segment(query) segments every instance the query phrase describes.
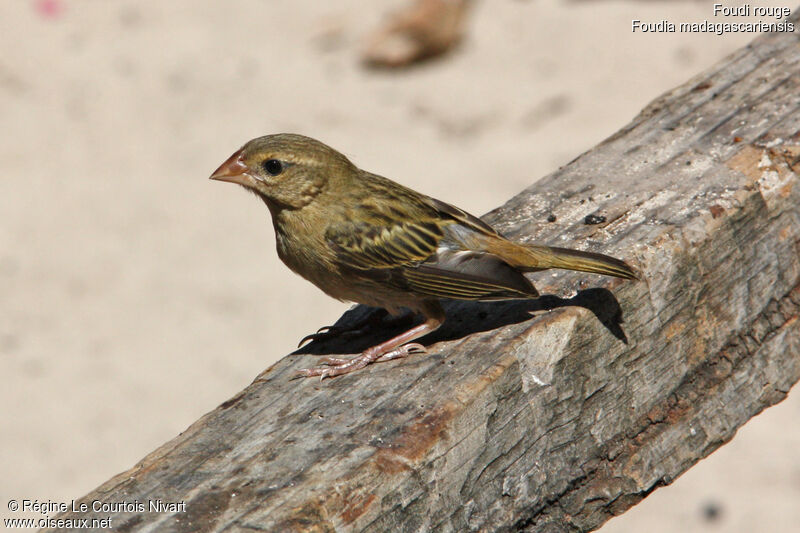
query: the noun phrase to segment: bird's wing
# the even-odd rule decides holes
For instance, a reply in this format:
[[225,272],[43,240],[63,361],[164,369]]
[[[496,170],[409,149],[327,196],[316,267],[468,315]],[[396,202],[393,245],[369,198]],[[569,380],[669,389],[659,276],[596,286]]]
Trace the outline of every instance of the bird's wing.
[[357,221],[351,220],[330,225],[326,231],[325,238],[334,251],[341,265],[349,269],[364,270],[376,269],[381,270],[416,266],[435,254],[443,234],[442,228],[433,221],[422,220],[413,222],[365,217],[365,221]]
[[525,276],[498,257],[487,252],[456,250],[441,248],[435,257],[415,268],[404,269],[403,275],[416,292],[436,297],[471,300],[500,300],[538,297],[538,292]]
[[426,199],[433,208],[442,215],[450,218],[457,223],[469,229],[485,235],[496,236],[500,236],[499,232],[489,225],[480,219],[459,208],[441,201],[428,197]]
[[325,234],[325,238],[334,251],[340,266],[361,276],[392,285],[397,289],[431,297],[476,300],[484,300],[534,297],[538,294],[530,282],[518,271],[496,256],[486,252],[458,249],[451,240],[442,241],[448,226],[467,223],[483,233],[497,234],[492,228],[464,212],[442,203],[459,218],[443,216],[440,209],[415,209],[411,216],[391,217],[363,212],[363,204],[359,221],[351,220],[330,225]]

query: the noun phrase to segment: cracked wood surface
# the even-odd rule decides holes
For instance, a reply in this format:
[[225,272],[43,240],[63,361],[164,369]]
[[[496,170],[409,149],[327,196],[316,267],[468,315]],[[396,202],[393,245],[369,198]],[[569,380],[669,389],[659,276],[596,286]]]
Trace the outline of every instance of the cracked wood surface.
[[[510,238],[605,252],[625,259],[642,273],[642,282],[629,282],[576,273],[546,272],[531,276],[545,297],[532,302],[449,303],[447,325],[426,340],[430,354],[382,364],[330,380],[290,380],[293,370],[313,365],[318,354],[351,353],[391,334],[388,327],[352,340],[315,344],[276,363],[241,392],[135,465],[80,500],[110,502],[186,501],[186,513],[117,512],[110,515],[116,531],[264,530],[269,531],[588,531],[665,485],[734,436],[737,428],[766,407],[782,400],[800,376],[800,48],[797,33],[762,36],[717,66],[656,100],[620,132],[484,217]],[[343,324],[370,311],[359,306],[342,317]],[[607,217],[600,225],[583,224],[590,213]],[[94,517],[92,512],[64,514],[61,518]]]

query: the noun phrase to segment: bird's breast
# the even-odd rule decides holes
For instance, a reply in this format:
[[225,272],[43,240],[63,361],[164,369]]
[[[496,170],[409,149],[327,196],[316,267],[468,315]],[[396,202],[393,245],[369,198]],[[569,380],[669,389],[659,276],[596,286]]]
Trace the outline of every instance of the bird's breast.
[[334,253],[324,238],[324,234],[319,225],[307,228],[296,228],[297,224],[290,225],[276,224],[276,245],[278,256],[291,270],[312,283],[328,294],[338,299],[348,299],[344,289],[347,282],[341,274],[336,264]]

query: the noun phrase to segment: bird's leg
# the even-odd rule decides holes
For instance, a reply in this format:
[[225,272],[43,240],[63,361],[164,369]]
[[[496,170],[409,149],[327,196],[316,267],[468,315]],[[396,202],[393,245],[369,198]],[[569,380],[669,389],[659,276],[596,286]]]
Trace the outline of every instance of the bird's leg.
[[404,357],[416,353],[425,353],[425,348],[421,344],[410,342],[438,329],[444,321],[444,313],[438,302],[428,302],[423,310],[426,317],[426,321],[393,338],[366,350],[360,355],[352,359],[334,358],[324,358],[321,363],[329,366],[322,368],[310,368],[297,371],[297,375],[306,377],[319,376],[323,379],[348,373],[362,368],[374,362],[382,362]]
[[389,313],[384,309],[377,309],[355,323],[355,324],[344,327],[334,326],[325,326],[321,328],[315,333],[306,336],[298,343],[298,348],[308,341],[327,340],[341,336],[349,337],[358,335],[364,332],[368,328],[382,323],[384,317]]
[[425,322],[385,342],[372,347],[366,350],[360,355],[352,359],[334,358],[325,358],[320,362],[329,366],[322,368],[311,368],[299,370],[298,375],[309,377],[318,375],[322,378],[335,376],[351,372],[362,368],[373,362],[382,361],[405,357],[413,353],[424,353],[425,349],[421,344],[409,342],[433,331],[441,325],[441,321],[430,319]]
[[[426,348],[422,345],[418,343],[408,343],[392,351],[385,353],[373,361],[371,362],[384,362],[405,357],[412,354],[422,354],[427,352]],[[325,365],[332,366],[337,366],[346,364],[351,362],[354,359],[348,358],[343,358],[323,357],[320,362]]]

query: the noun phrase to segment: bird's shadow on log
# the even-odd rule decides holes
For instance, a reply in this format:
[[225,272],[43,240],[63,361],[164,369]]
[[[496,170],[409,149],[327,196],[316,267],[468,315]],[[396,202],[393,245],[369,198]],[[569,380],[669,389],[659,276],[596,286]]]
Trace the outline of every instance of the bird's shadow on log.
[[[544,295],[537,299],[490,302],[442,301],[448,319],[438,330],[420,339],[421,343],[426,345],[442,341],[456,340],[469,335],[531,320],[533,313],[571,306],[582,307],[592,312],[611,334],[627,345],[627,338],[621,326],[623,321],[621,306],[612,292],[604,288],[593,288],[579,291],[573,298],[562,298],[552,295]],[[357,353],[403,332],[419,321],[415,316],[407,315],[398,319],[390,318],[380,322],[384,312],[375,308],[359,305],[346,312],[334,325],[345,328],[373,315],[376,323],[357,334],[316,340],[297,350],[293,354],[304,354],[323,355],[349,353]]]

